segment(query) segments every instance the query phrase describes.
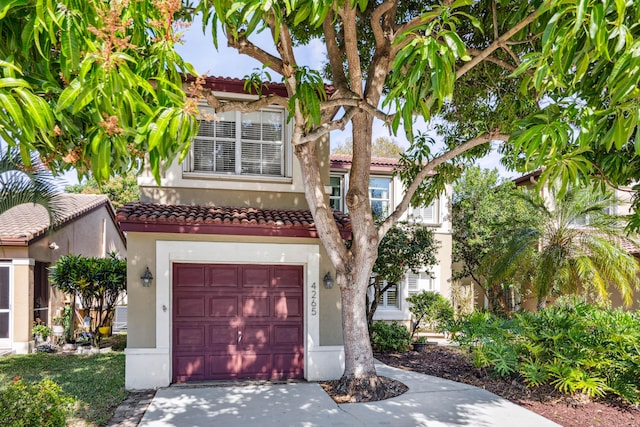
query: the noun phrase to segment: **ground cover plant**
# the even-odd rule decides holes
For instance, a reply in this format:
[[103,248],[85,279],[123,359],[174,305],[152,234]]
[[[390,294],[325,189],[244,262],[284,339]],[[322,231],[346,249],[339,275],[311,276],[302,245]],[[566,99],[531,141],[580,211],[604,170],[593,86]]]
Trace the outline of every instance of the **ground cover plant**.
[[615,395],[635,404],[640,402],[640,321],[640,313],[606,309],[583,303],[557,305],[535,313],[518,313],[508,320],[488,313],[477,312],[463,318],[452,327],[453,340],[468,351],[476,367],[489,369],[498,377],[520,379],[529,387],[533,386],[548,385],[565,394],[583,394],[590,398]]
[[26,384],[36,384],[43,380],[48,379],[59,386],[63,395],[72,400],[72,409],[70,423],[75,426],[98,426],[106,424],[117,406],[126,398],[127,394],[124,388],[124,374],[125,356],[120,351],[90,356],[47,354],[39,353],[28,355],[17,355],[0,358],[0,391],[5,390],[13,384],[14,378],[18,377]]

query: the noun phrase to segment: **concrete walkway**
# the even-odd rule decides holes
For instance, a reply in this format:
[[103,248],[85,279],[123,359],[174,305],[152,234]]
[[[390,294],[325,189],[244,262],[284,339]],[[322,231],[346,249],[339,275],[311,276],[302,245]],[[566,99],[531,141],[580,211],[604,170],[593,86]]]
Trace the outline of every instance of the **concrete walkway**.
[[377,365],[378,374],[399,380],[409,387],[409,391],[398,397],[382,401],[368,403],[336,404],[317,383],[295,383],[275,385],[257,385],[197,387],[174,386],[158,390],[139,425],[147,427],[174,426],[257,426],[261,427],[312,426],[394,426],[419,426],[530,427],[549,427],[557,424],[491,393],[475,387],[413,372],[405,371],[383,365]]

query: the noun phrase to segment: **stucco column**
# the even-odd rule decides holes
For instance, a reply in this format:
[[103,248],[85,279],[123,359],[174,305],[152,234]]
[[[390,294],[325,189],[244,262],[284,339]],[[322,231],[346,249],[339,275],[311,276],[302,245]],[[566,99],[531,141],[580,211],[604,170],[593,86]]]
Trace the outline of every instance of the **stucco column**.
[[12,319],[12,347],[16,354],[21,354],[30,353],[33,349],[34,343],[31,332],[33,322],[34,278],[34,270],[35,260],[31,258],[13,259],[13,271],[12,292],[13,296],[11,305]]

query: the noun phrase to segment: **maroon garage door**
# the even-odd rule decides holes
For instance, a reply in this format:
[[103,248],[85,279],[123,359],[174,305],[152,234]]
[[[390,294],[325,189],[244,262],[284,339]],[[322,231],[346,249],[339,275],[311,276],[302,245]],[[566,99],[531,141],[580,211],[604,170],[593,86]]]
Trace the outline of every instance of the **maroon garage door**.
[[259,379],[286,378],[303,378],[303,270],[301,266],[263,265],[220,265],[174,264],[173,271],[173,382],[244,378]]

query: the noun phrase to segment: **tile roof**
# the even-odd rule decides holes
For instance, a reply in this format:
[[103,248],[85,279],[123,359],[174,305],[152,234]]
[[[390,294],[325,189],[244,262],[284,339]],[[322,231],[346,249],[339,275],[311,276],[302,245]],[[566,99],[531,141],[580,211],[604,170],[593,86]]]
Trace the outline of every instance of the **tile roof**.
[[[26,203],[15,207],[0,215],[0,244],[27,244],[33,239],[46,233],[50,225],[50,217],[45,208],[36,204]],[[60,227],[80,216],[105,204],[112,211],[108,198],[104,195],[70,194],[63,193],[57,196],[57,202],[60,206],[63,213],[55,222],[55,227]]]
[[[152,203],[133,202],[121,207],[117,213],[117,220],[123,231],[196,233],[202,234],[254,235],[269,236],[300,237],[317,237],[317,232],[312,214],[307,210],[263,209],[259,208],[185,205],[167,205]],[[351,227],[348,216],[341,212],[333,211],[334,217],[339,229],[344,238],[349,238]]]
[[[371,170],[387,171],[392,172],[399,164],[399,160],[395,158],[375,157],[371,157]],[[330,154],[330,167],[336,169],[350,169],[352,164],[352,155],[348,154]]]
[[[206,76],[204,79],[204,87],[216,91],[232,93],[249,94],[255,93],[251,87],[249,91],[245,90],[245,79],[227,77],[213,76]],[[264,87],[263,88],[262,95],[276,94],[283,97],[289,97],[285,84],[284,83],[270,82],[263,82]],[[325,85],[325,90],[330,97],[335,91],[335,87],[331,85]],[[195,81],[195,77],[191,75],[186,75],[183,81],[190,82]]]

